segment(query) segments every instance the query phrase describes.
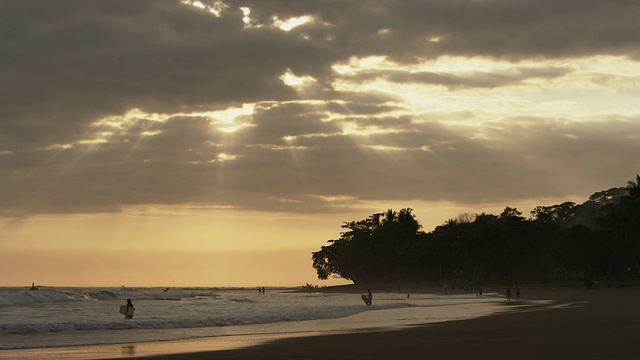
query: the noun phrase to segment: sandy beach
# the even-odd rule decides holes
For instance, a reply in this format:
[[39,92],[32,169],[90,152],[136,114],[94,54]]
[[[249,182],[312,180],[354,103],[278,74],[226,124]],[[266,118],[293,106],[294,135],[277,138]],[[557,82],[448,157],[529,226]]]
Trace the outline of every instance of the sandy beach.
[[[640,287],[584,289],[580,287],[533,287],[522,287],[523,295],[521,301],[508,301],[496,298],[496,306],[502,307],[505,311],[494,315],[468,320],[454,321],[395,329],[343,333],[274,335],[202,339],[183,341],[58,349],[35,350],[28,352],[11,352],[18,358],[28,358],[46,354],[49,358],[70,359],[92,358],[181,359],[193,360],[202,359],[420,359],[428,358],[445,359],[496,358],[540,359],[544,358],[585,359],[634,359],[638,357],[637,342],[640,337]],[[530,300],[551,300],[542,303]]]
[[[579,288],[523,288],[524,299],[545,299],[554,300],[549,306],[524,308],[515,311],[476,319],[441,323],[395,331],[383,331],[281,339],[242,349],[146,357],[150,359],[397,359],[461,359],[484,358],[505,359],[510,358],[527,359],[635,359],[638,355],[637,342],[640,337],[640,288],[605,288],[586,290]],[[503,306],[517,306],[517,302],[505,302]]]

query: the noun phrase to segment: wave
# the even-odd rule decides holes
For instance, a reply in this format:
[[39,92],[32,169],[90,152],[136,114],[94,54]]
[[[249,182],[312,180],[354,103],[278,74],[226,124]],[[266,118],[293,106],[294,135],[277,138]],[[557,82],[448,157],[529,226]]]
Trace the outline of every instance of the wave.
[[[116,288],[42,288],[38,291],[0,288],[0,303],[3,320],[0,324],[0,334],[28,335],[33,334],[51,334],[80,331],[139,330],[152,331],[179,330],[251,325],[259,325],[297,321],[344,318],[367,311],[393,309],[415,306],[406,302],[377,303],[374,308],[364,306],[357,295],[325,295],[289,294],[258,295],[249,291],[216,291],[204,289],[175,289],[167,290],[152,288],[133,290],[120,290]],[[130,297],[137,306],[136,314],[133,320],[125,320],[116,310]],[[0,345],[1,349],[11,345]]]
[[[144,329],[146,330],[167,329],[180,329],[248,325],[256,325],[283,322],[342,318],[369,310],[365,307],[360,305],[328,306],[320,306],[274,309],[270,311],[260,311],[254,309],[241,313],[202,312],[190,315],[185,312],[183,317],[179,318],[174,317],[166,318],[159,317],[143,318],[139,316],[133,321],[123,320],[119,315],[116,320],[112,315],[108,318],[68,319],[69,320],[57,319],[53,321],[42,321],[26,323],[0,324],[0,334],[20,334],[51,333],[73,331]],[[380,305],[375,310],[393,309],[409,307],[414,305],[402,303]]]
[[0,290],[0,305],[18,305],[23,304],[46,303],[68,302],[75,301],[97,301],[124,300],[131,298],[138,300],[168,300],[172,301],[187,300],[203,300],[217,298],[217,293],[199,291],[195,292],[185,291],[174,292],[157,290],[153,289],[141,291],[135,291],[97,290],[75,289],[41,289],[37,291],[11,289],[11,290],[4,289],[4,291]]
[[6,305],[23,304],[54,302],[60,302],[73,300],[74,299],[64,292],[58,291],[20,291],[16,292],[6,292],[0,294],[0,304]]

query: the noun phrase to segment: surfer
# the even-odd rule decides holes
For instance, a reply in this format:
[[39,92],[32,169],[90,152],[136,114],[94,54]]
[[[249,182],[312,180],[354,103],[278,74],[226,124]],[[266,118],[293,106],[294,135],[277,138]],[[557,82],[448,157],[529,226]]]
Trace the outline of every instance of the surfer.
[[[132,304],[131,299],[127,299],[127,305],[126,303],[127,310],[126,308],[125,314],[128,313],[129,308],[134,309],[135,309],[133,305]],[[125,318],[128,319],[132,319],[133,315],[125,315]]]
[[35,285],[35,283],[32,283],[32,288],[31,286],[30,290],[38,290],[38,289]]

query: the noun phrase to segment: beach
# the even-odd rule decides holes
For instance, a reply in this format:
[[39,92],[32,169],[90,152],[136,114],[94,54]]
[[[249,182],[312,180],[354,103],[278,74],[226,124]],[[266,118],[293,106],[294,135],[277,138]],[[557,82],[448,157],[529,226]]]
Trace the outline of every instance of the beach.
[[[579,288],[537,288],[523,293],[523,298],[554,299],[548,306],[533,307],[475,319],[439,323],[399,330],[328,335],[274,340],[247,348],[195,353],[145,357],[149,359],[185,359],[189,360],[212,359],[456,359],[490,358],[499,359],[637,359],[639,351],[637,347],[640,336],[640,288],[603,288],[587,290]],[[505,303],[505,306],[516,306],[517,302]]]
[[637,355],[637,341],[640,335],[640,287],[586,289],[576,286],[538,286],[523,288],[522,300],[509,302],[497,297],[494,305],[501,308],[496,314],[470,319],[400,327],[334,332],[316,332],[223,337],[188,340],[57,349],[43,349],[13,352],[23,358],[36,357],[40,354],[49,358],[70,359],[92,358],[181,359],[193,360],[202,359],[416,359],[433,358],[437,359],[504,358],[533,359],[545,358],[586,359],[635,359]]

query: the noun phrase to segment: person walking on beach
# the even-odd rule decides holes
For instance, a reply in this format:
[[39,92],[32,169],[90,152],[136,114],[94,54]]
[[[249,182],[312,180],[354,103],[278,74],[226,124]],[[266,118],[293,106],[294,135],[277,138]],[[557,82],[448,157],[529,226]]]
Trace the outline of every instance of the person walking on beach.
[[506,296],[508,302],[509,301],[511,300],[511,289],[508,285],[506,292]]
[[516,300],[519,300],[521,292],[518,286],[515,287],[515,292]]

